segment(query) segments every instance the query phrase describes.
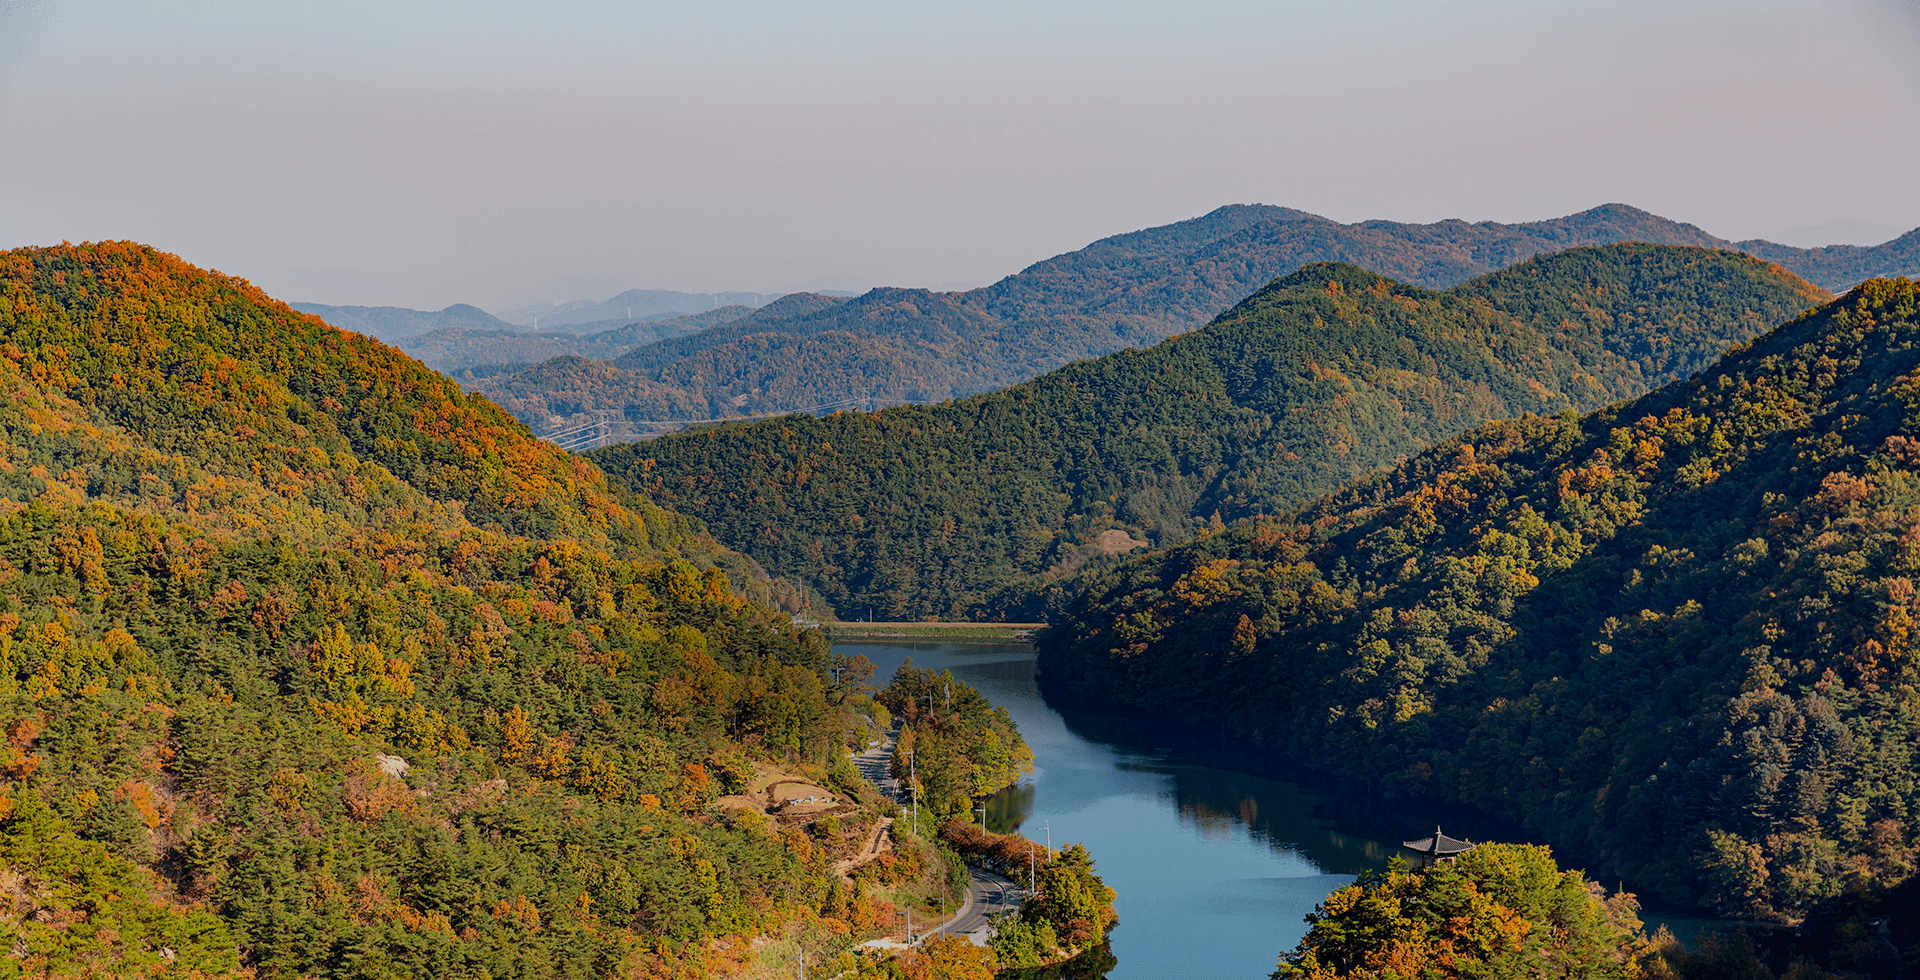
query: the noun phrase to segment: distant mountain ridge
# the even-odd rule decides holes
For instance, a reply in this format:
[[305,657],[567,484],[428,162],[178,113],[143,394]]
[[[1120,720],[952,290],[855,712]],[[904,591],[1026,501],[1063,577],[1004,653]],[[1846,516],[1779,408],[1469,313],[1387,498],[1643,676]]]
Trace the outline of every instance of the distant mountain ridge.
[[536,304],[500,314],[502,319],[520,326],[532,326],[537,316],[541,329],[619,321],[623,323],[655,317],[707,312],[728,306],[759,307],[778,298],[780,294],[747,292],[691,293],[668,290],[630,289],[600,303],[585,301],[554,305]]
[[520,364],[522,368],[557,357],[570,356],[603,359],[615,358],[635,348],[699,332],[732,322],[752,313],[751,307],[733,305],[702,313],[616,324],[595,332],[552,332],[484,331],[452,327],[401,339],[396,345],[440,371],[459,380],[469,368]]
[[444,374],[458,377],[470,368],[483,367],[482,376],[523,369],[556,357],[569,356],[610,359],[643,345],[729,323],[753,312],[751,307],[735,305],[695,314],[655,314],[641,320],[590,323],[582,332],[527,332],[463,303],[434,313],[394,307],[335,307],[306,303],[291,305],[303,312],[319,316],[331,325],[376,337],[400,348]]
[[1631,241],[1748,251],[1832,290],[1871,276],[1920,271],[1920,231],[1874,248],[1843,246],[1806,250],[1757,241],[1736,243],[1626,205],[1609,204],[1563,218],[1515,224],[1450,220],[1425,225],[1373,220],[1347,225],[1293,208],[1232,204],[1195,219],[1110,237],[1037,263],[988,287],[958,293],[883,287],[849,300],[818,296],[799,302],[779,301],[722,328],[639,348],[604,367],[583,371],[578,365],[495,374],[474,386],[539,431],[561,427],[585,412],[644,419],[741,417],[843,405],[933,402],[1001,388],[1064,365],[1195,329],[1268,283],[1311,262],[1348,262],[1410,284],[1443,289],[1543,253],[1579,246]]
[[1916,229],[1877,246],[1835,245],[1806,249],[1759,240],[1736,242],[1733,247],[1778,264],[1832,291],[1841,292],[1869,279],[1920,275],[1920,229]]
[[438,311],[423,311],[391,306],[334,306],[312,303],[289,303],[294,310],[319,316],[332,326],[361,333],[391,343],[401,339],[446,329],[516,331],[514,326],[476,307],[466,304],[455,304]]

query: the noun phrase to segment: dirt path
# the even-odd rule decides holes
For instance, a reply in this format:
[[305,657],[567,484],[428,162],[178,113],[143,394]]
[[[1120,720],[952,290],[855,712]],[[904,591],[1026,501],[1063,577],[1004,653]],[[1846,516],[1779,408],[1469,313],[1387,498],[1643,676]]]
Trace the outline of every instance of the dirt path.
[[[897,802],[900,796],[899,782],[891,777],[890,769],[895,747],[894,732],[890,731],[882,736],[877,745],[870,745],[852,758],[856,768],[883,793]],[[838,876],[847,877],[854,870],[892,847],[888,832],[894,820],[890,816],[877,820],[860,852],[853,857],[834,863],[831,868]]]
[[862,850],[856,856],[834,863],[831,868],[837,876],[848,877],[852,871],[876,857],[884,851],[890,849],[890,840],[887,835],[894,819],[890,817],[884,817],[877,821]]

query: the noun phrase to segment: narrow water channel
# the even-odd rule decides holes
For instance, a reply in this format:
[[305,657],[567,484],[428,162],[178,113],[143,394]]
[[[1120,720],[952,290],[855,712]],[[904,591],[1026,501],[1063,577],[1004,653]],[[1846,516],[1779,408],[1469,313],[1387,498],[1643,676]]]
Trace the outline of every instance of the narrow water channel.
[[1105,881],[1117,890],[1120,923],[1111,940],[1118,966],[1106,975],[1113,980],[1264,979],[1304,932],[1303,918],[1323,897],[1365,869],[1384,867],[1401,840],[1429,834],[1436,819],[1454,836],[1488,840],[1495,828],[1476,826],[1472,813],[1350,803],[1287,779],[1247,774],[1256,765],[1222,768],[1202,737],[1134,718],[1055,709],[1044,701],[1037,686],[1032,647],[1013,644],[890,644],[867,642],[834,644],[842,654],[862,654],[878,666],[874,680],[882,685],[909,656],[918,667],[949,670],[1010,712],[1036,756],[1034,776],[990,801],[989,826],[998,832],[1020,831],[1055,846],[1078,841],[1087,844]]

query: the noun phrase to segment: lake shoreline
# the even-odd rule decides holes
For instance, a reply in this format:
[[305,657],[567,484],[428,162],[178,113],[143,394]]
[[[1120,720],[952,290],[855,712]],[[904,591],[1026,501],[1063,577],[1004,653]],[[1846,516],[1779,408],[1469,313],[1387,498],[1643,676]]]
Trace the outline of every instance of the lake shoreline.
[[[1515,820],[1466,803],[1379,789],[1366,781],[1318,767],[1220,727],[1109,704],[1071,694],[1057,681],[1049,683],[1045,670],[1036,670],[1036,681],[1045,703],[1071,720],[1103,718],[1114,724],[1151,730],[1165,746],[1159,751],[1221,769],[1282,780],[1301,786],[1335,808],[1344,809],[1344,824],[1394,838],[1403,833],[1410,839],[1432,832],[1431,826],[1406,822],[1408,812],[1424,813],[1441,826],[1479,826],[1494,833],[1481,842],[1541,844],[1568,854],[1562,865],[1576,868],[1585,857],[1575,846],[1555,843]],[[1672,924],[1688,947],[1700,932],[1720,928],[1785,929],[1780,925],[1722,918],[1705,909],[1677,904],[1620,882],[1640,902],[1649,932],[1658,924]]]

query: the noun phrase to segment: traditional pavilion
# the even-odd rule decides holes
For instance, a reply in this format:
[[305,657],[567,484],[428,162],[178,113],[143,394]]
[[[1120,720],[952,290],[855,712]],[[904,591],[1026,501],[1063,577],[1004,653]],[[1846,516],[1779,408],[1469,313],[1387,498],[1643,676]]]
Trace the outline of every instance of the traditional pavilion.
[[1430,838],[1402,842],[1404,847],[1417,853],[1429,861],[1436,862],[1443,859],[1450,859],[1475,847],[1474,843],[1445,836],[1441,831],[1440,826],[1436,826],[1435,834]]

